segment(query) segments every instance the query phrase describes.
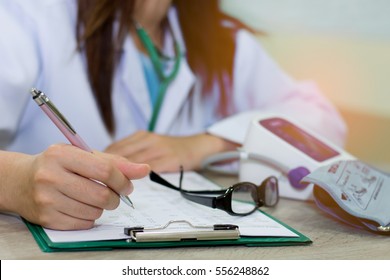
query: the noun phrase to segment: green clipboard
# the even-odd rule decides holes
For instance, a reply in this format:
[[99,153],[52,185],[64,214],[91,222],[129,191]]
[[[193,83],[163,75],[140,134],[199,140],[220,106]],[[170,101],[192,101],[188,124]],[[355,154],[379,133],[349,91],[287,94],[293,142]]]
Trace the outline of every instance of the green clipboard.
[[265,215],[276,221],[290,230],[295,233],[298,237],[249,237],[241,236],[237,239],[215,240],[191,240],[155,242],[135,242],[130,239],[124,240],[87,241],[79,242],[52,242],[42,227],[24,220],[25,223],[35,239],[40,248],[44,252],[61,252],[111,250],[115,249],[148,248],[169,248],[182,247],[205,246],[244,246],[257,247],[285,246],[308,245],[312,243],[312,242],[309,238],[287,225],[260,210]]

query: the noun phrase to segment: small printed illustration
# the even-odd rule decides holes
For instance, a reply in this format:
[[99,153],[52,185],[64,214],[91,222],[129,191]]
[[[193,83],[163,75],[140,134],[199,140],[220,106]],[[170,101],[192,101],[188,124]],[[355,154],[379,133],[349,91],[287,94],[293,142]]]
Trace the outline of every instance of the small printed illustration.
[[345,186],[345,190],[348,194],[348,196],[353,198],[357,205],[363,209],[366,209],[376,188],[377,184],[377,177],[372,175],[366,174],[360,174],[360,176],[355,176],[351,177],[351,182]]

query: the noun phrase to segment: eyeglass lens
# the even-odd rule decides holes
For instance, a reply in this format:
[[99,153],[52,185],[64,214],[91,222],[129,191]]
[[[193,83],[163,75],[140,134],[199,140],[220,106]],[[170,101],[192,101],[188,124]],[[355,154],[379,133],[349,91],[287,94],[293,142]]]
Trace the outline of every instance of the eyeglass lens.
[[263,185],[264,189],[264,202],[265,206],[273,206],[277,203],[279,198],[278,187],[278,183],[276,178],[274,177],[270,177],[266,179],[262,185]]
[[[278,201],[278,187],[277,178],[271,177],[265,180],[259,187],[251,183],[243,183],[237,184],[233,190],[232,195],[232,199],[231,203],[232,211],[237,214],[243,214],[251,212],[261,204],[263,204],[258,200],[264,200],[263,202],[265,206],[274,206]],[[263,188],[262,192],[265,197],[259,197],[258,188]]]
[[257,206],[256,202],[257,200],[257,190],[256,192],[257,187],[254,185],[250,183],[241,183],[243,184],[236,185],[232,193],[232,198],[231,203],[232,211],[237,214],[243,214],[248,213],[254,210]]

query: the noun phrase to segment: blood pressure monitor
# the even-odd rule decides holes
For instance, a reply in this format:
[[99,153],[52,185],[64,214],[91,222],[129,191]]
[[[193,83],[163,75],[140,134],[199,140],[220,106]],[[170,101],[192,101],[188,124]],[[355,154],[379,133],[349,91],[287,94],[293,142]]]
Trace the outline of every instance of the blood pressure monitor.
[[280,196],[296,199],[306,200],[312,198],[312,186],[300,184],[300,179],[315,169],[323,165],[327,165],[334,161],[344,159],[354,159],[354,157],[315,133],[299,125],[291,119],[281,115],[275,116],[270,115],[266,116],[259,116],[253,119],[247,132],[241,151],[239,173],[240,181],[249,181],[259,183],[267,177],[273,175],[279,178],[279,186]]

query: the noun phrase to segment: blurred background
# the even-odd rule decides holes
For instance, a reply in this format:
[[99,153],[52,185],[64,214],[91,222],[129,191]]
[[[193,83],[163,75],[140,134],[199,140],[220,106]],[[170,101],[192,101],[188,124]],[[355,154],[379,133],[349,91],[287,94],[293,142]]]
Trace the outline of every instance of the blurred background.
[[224,11],[251,26],[268,34],[259,36],[259,40],[273,58],[293,77],[300,80],[314,80],[325,94],[339,110],[347,123],[349,131],[345,149],[360,159],[390,172],[390,83],[390,1],[386,0],[264,0],[222,0],[221,4]]

